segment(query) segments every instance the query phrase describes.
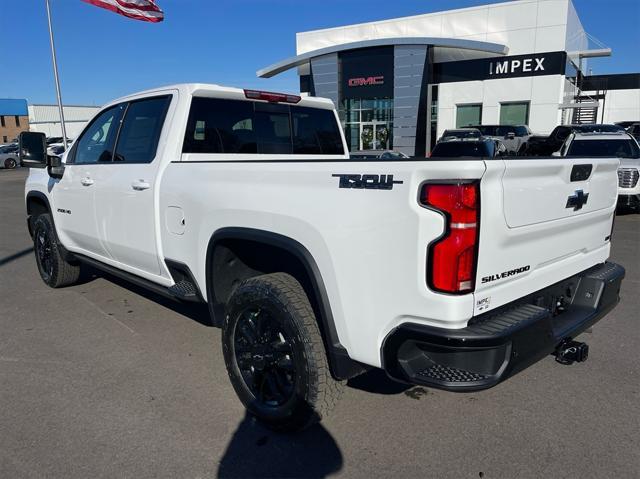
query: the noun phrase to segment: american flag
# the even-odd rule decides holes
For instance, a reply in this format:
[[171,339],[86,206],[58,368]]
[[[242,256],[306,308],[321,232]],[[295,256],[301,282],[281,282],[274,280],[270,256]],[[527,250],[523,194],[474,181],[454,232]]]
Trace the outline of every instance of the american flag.
[[152,22],[161,22],[164,18],[164,12],[156,5],[155,0],[81,0],[87,3],[106,9],[124,16],[138,20]]

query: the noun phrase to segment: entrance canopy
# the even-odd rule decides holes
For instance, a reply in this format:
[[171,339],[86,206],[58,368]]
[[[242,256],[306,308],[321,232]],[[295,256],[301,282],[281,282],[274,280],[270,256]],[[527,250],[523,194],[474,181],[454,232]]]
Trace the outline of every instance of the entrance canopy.
[[435,37],[392,37],[346,43],[310,51],[282,60],[257,71],[257,76],[263,78],[269,78],[295,67],[307,64],[313,58],[342,51],[384,46],[413,45],[427,45],[435,48],[436,61],[449,61],[465,59],[480,58],[488,56],[506,55],[509,50],[507,46],[495,43],[464,39]]

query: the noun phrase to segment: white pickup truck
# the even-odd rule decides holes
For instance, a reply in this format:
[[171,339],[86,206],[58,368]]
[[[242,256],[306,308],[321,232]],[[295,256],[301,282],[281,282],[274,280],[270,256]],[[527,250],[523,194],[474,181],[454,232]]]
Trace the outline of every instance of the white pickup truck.
[[109,103],[87,126],[62,159],[46,156],[42,135],[27,132],[21,136],[21,162],[31,168],[25,187],[28,223],[42,280],[53,288],[72,284],[78,277],[80,264],[87,263],[182,301],[206,301],[215,324],[222,325],[222,346],[230,381],[247,409],[274,429],[301,429],[327,414],[339,396],[344,380],[371,368],[382,368],[395,380],[454,391],[472,391],[491,387],[551,353],[563,364],[586,359],[588,346],[573,339],[617,305],[624,268],[608,261],[617,192],[617,158],[415,158],[386,161],[350,159],[334,106],[329,100],[200,84],[183,84],[135,94]]

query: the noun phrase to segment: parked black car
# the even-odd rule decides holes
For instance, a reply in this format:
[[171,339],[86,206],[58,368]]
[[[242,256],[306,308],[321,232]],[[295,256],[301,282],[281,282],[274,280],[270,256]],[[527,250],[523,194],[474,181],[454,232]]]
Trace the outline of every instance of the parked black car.
[[484,137],[477,139],[466,139],[446,141],[440,142],[435,145],[430,155],[431,158],[472,157],[481,157],[492,158],[507,155],[508,151],[504,144],[499,140]]
[[438,142],[465,139],[477,139],[483,136],[479,129],[473,128],[459,128],[457,129],[448,129],[444,131],[442,135],[438,140]]
[[560,125],[556,126],[549,135],[534,135],[530,136],[526,145],[520,153],[521,155],[534,156],[548,156],[559,150],[565,141],[572,132],[589,133],[608,133],[624,130],[620,126],[612,124],[571,124],[569,125]]

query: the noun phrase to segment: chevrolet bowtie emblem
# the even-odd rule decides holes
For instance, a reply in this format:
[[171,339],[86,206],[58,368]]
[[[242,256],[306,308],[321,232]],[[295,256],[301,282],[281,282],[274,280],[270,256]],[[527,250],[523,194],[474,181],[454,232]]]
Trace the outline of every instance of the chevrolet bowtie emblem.
[[589,193],[584,194],[583,190],[576,190],[574,195],[569,196],[566,204],[566,208],[573,208],[574,211],[580,210],[588,201]]

